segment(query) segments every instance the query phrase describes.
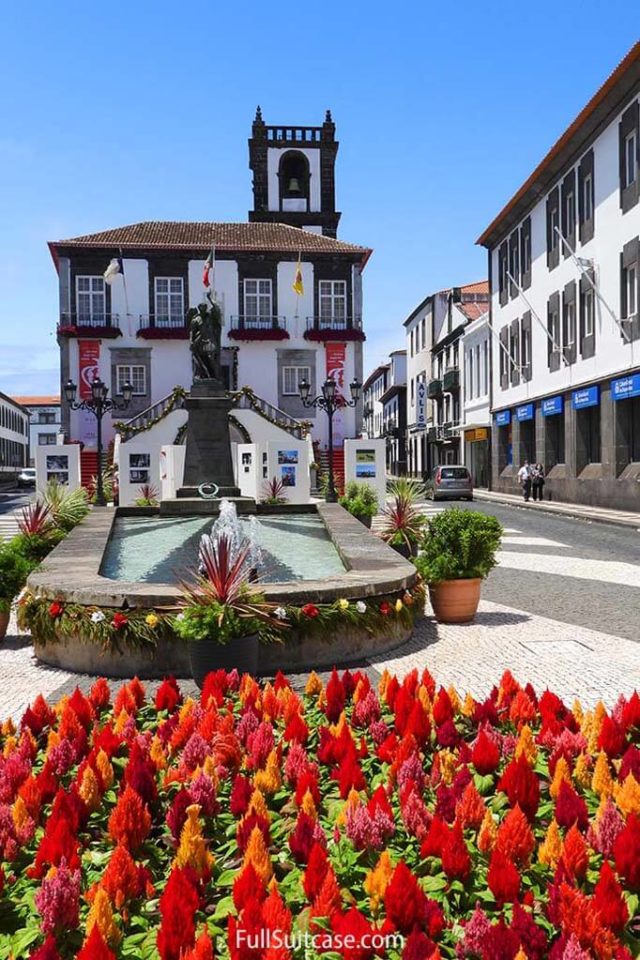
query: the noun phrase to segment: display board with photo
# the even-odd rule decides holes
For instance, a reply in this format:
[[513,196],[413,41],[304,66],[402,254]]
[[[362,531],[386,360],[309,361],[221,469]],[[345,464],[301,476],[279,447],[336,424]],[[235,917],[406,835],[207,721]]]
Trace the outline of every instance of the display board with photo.
[[281,465],[281,478],[283,486],[288,487],[294,487],[296,484],[296,467],[288,465]]
[[69,479],[69,459],[68,455],[60,454],[55,455],[47,455],[46,460],[46,470],[47,482],[53,480],[60,484],[68,485]]
[[150,471],[150,454],[146,453],[131,453],[129,456],[129,483],[148,483]]
[[298,456],[298,450],[278,450],[278,464],[298,464],[299,461]]
[[376,467],[375,463],[356,463],[355,468],[356,478],[361,479],[374,479],[376,476]]

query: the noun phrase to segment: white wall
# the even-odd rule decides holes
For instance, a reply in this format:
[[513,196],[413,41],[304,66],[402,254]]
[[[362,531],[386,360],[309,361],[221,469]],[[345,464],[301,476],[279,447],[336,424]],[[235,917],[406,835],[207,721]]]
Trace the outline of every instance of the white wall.
[[310,211],[315,212],[320,211],[320,147],[314,148],[304,147],[296,141],[286,141],[284,147],[280,148],[269,145],[267,155],[268,187],[268,209],[273,212],[280,209],[279,196],[279,184],[278,171],[281,158],[285,152],[295,151],[305,155],[309,161],[310,181]]
[[186,449],[185,445],[162,445],[160,452],[159,466],[160,480],[160,494],[162,500],[175,498],[179,487],[183,485],[185,455]]
[[[491,336],[487,317],[472,322],[466,327],[461,343],[461,364],[460,373],[463,402],[462,411],[462,425],[477,426],[490,425],[490,397],[489,393],[490,379],[489,363],[491,350],[490,340]],[[473,384],[470,383],[470,371],[469,358],[470,352],[473,356]],[[487,368],[485,377],[485,343],[489,344],[486,356]],[[477,362],[479,346],[480,368]]]

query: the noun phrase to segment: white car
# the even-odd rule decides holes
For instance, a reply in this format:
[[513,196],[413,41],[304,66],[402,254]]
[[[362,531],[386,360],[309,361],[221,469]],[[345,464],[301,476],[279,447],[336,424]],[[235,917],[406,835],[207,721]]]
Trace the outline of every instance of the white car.
[[35,486],[36,480],[36,473],[35,468],[23,468],[19,475],[18,474],[17,483],[18,487],[24,487]]

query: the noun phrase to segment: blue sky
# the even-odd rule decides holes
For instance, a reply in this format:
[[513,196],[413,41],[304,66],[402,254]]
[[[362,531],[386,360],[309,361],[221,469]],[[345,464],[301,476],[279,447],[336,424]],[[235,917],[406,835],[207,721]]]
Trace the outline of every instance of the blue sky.
[[581,4],[488,2],[367,4],[323,0],[322,4],[171,2],[164,0],[113,0],[108,4],[38,0],[4,5],[0,51],[0,392],[44,393],[58,389],[56,342],[57,284],[46,242],[144,219],[244,220],[252,198],[246,138],[258,102],[267,123],[321,123],[327,106],[332,110],[340,143],[337,170],[337,204],[343,212],[339,237],[375,248],[365,274],[366,369],[402,343],[402,321],[417,302],[433,290],[486,276],[486,255],[473,242],[636,40],[638,0],[581,0]]

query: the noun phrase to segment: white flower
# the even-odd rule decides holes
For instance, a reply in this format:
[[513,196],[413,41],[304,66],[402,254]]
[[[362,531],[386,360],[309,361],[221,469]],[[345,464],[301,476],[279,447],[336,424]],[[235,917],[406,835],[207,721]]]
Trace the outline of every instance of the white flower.
[[356,604],[356,609],[358,613],[362,614],[366,613],[367,608],[366,603],[362,601],[358,601]]
[[185,619],[185,615],[184,612],[180,612],[176,617],[175,619],[179,621],[183,621]]
[[105,620],[105,615],[102,611],[94,611],[91,615],[91,622],[96,624],[101,622]]
[[274,613],[275,617],[280,620],[287,620],[287,614],[285,608],[280,606],[274,609]]

